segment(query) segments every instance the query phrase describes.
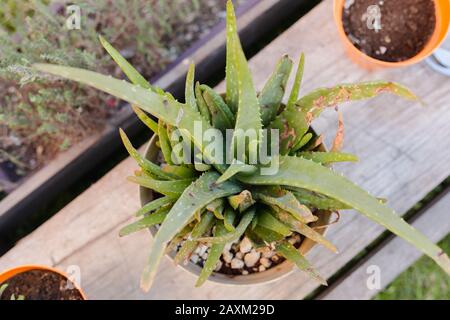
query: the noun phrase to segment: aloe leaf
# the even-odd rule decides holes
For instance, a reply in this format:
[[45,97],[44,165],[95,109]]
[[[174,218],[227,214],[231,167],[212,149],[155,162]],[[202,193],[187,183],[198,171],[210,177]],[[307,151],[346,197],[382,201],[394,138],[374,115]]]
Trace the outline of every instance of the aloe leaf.
[[276,251],[288,260],[293,262],[301,270],[305,272],[310,276],[318,281],[323,285],[327,285],[326,280],[322,278],[318,272],[315,269],[301,253],[292,245],[288,241],[284,241],[276,245]]
[[173,176],[175,176],[181,179],[187,179],[194,178],[197,176],[197,172],[193,169],[189,167],[176,165],[169,165],[165,164],[162,168],[162,171]]
[[206,206],[206,209],[212,212],[217,219],[223,220],[224,218],[223,214],[222,213],[224,209],[225,204],[225,200],[222,198],[218,199],[216,199],[214,200]]
[[134,216],[138,217],[146,214],[150,212],[171,204],[175,202],[177,198],[169,196],[168,196],[164,196],[162,197],[154,200],[146,204],[134,214],[136,215]]
[[240,238],[244,233],[246,229],[250,224],[255,215],[255,209],[251,208],[245,212],[242,216],[240,221],[235,230],[226,234],[222,236],[214,237],[210,237],[198,238],[197,241],[208,242],[213,244],[222,243],[227,243],[232,242]]
[[294,153],[301,149],[302,148],[309,143],[312,138],[313,138],[313,134],[311,133],[306,133],[299,141],[298,143],[294,145],[292,149],[292,153]]
[[233,159],[231,164],[218,180],[217,183],[221,183],[229,179],[235,175],[239,173],[253,173],[257,171],[257,167],[252,165],[248,165],[235,159]]
[[218,129],[226,129],[233,128],[235,121],[235,116],[224,101],[220,95],[207,85],[201,85],[200,88],[202,91],[203,97],[209,109],[212,118],[213,126]]
[[270,125],[270,128],[279,130],[280,142],[280,154],[287,154],[301,139],[308,130],[311,123],[325,108],[349,101],[357,101],[372,98],[382,93],[387,92],[394,94],[407,99],[417,100],[417,97],[406,88],[396,83],[390,82],[377,81],[373,82],[368,82],[357,84],[348,84],[340,85],[330,88],[324,88],[316,90],[301,98],[291,107],[285,109]]
[[188,239],[184,242],[174,259],[174,263],[178,264],[184,261],[188,260],[192,253],[198,245],[198,241],[192,240],[202,236],[206,232],[211,229],[214,224],[214,216],[212,213],[206,212],[198,223],[193,227],[191,234]]
[[172,149],[167,131],[163,121],[160,120],[158,123],[158,133],[159,143],[165,162],[172,165],[173,164],[172,157]]
[[235,230],[234,223],[236,216],[236,212],[232,209],[228,207],[226,207],[224,213],[224,221],[223,221],[225,229],[231,232]]
[[100,35],[99,34],[99,38],[102,45],[121,69],[126,75],[132,83],[136,84],[146,89],[152,89],[152,87],[149,83],[130,63],[124,58],[122,56],[113,46]]
[[284,224],[281,222],[266,210],[261,210],[258,214],[258,224],[262,227],[266,228],[280,234],[284,237],[286,237],[292,233],[289,227],[288,227]]
[[197,104],[199,111],[203,118],[209,123],[211,123],[211,115],[210,115],[208,107],[203,97],[200,83],[198,81],[195,85],[195,92]]
[[299,188],[292,188],[291,191],[294,195],[299,201],[299,202],[304,204],[312,208],[316,208],[322,210],[342,210],[351,209],[351,207],[329,197],[307,190]]
[[308,223],[316,221],[317,217],[314,216],[309,208],[299,202],[297,198],[290,192],[280,188],[273,187],[269,188],[259,188],[255,193],[255,197],[259,199],[262,202],[269,205],[274,205],[282,209],[287,211],[292,214],[295,218],[304,223]]
[[296,73],[292,90],[286,107],[291,108],[295,103],[297,101],[300,90],[301,84],[303,78],[304,68],[304,64],[305,58],[303,52],[300,57],[298,67]]
[[189,66],[188,72],[186,78],[185,92],[185,96],[186,104],[192,108],[194,110],[198,110],[195,94],[194,87],[195,67],[195,63],[191,63]]
[[300,152],[296,155],[305,159],[311,160],[318,163],[325,164],[339,162],[357,162],[359,158],[355,155],[347,153],[333,152]]
[[[232,141],[231,150],[231,154],[235,154],[234,152],[239,139],[244,139],[249,159],[257,159],[258,147],[261,135],[262,124],[260,114],[260,107],[250,70],[238,36],[236,25],[236,21],[231,0],[227,4],[227,49],[229,44],[231,49],[234,53],[235,60],[234,62],[238,91],[238,106],[235,126]],[[245,157],[237,160],[244,160]],[[250,132],[250,136],[246,135]]]
[[145,229],[154,225],[162,223],[167,215],[170,209],[171,208],[165,207],[164,207],[149,215],[145,217],[140,220],[130,224],[126,226],[119,231],[119,236],[125,236],[138,231]]
[[294,231],[316,242],[317,243],[322,245],[333,252],[337,254],[337,248],[328,240],[322,235],[307,225],[302,223],[291,216],[288,212],[284,211],[275,211],[275,215],[278,219],[286,224]]
[[285,93],[286,86],[292,69],[293,63],[291,59],[286,55],[284,55],[277,64],[275,70],[269,79],[264,86],[263,89],[258,97],[261,111],[261,118],[264,127],[273,120],[276,116],[281,105],[283,97]]
[[234,113],[236,113],[238,108],[239,98],[239,85],[238,74],[237,72],[238,66],[235,47],[236,47],[235,35],[237,34],[237,26],[235,13],[234,8],[232,1],[228,1],[226,9],[226,100],[227,104]]
[[[208,278],[212,274],[215,269],[218,262],[219,261],[223,251],[226,244],[224,243],[220,243],[218,244],[212,244],[209,250],[208,257],[204,265],[197,281],[195,285],[196,287],[200,287]],[[219,237],[224,235],[228,232],[222,221],[217,221],[214,232],[214,237]]]
[[130,155],[138,164],[142,169],[162,179],[173,180],[175,176],[167,173],[162,170],[159,166],[141,156],[137,150],[133,147],[125,132],[121,129],[119,129],[120,135],[124,145]]
[[158,124],[141,110],[140,108],[133,105],[131,105],[132,109],[134,112],[143,123],[153,132],[157,134],[158,132]]
[[[233,119],[228,117],[228,116],[217,102],[211,95],[209,91],[202,90],[203,100],[205,102],[211,116],[211,122],[214,128],[218,129],[222,131],[233,128],[234,123]],[[201,87],[205,87],[202,84]]]
[[146,176],[131,176],[126,179],[132,182],[167,196],[178,196],[182,194],[185,188],[187,188],[192,182],[192,180],[178,180],[164,181],[156,180]]
[[200,177],[193,183],[185,189],[183,193],[174,205],[163,222],[154,239],[150,255],[141,279],[141,287],[146,291],[148,291],[153,281],[158,266],[166,248],[167,244],[177,233],[181,231],[188,222],[194,216],[195,212],[203,208],[209,203],[215,199],[225,197],[240,192],[241,188],[236,184],[229,181],[219,185],[214,184],[218,177],[217,172],[207,172]]
[[255,235],[262,240],[265,244],[266,245],[270,245],[271,243],[279,241],[285,238],[282,234],[276,232],[270,229],[268,229],[262,226],[258,223],[252,231],[254,235]]
[[255,203],[255,201],[252,196],[251,192],[247,190],[243,190],[240,194],[228,197],[228,201],[231,206],[234,210],[239,210],[239,212],[242,212],[246,210]]
[[211,162],[219,172],[224,172],[226,167],[223,163],[223,159],[218,158],[215,154],[205,152],[203,141],[194,135],[194,127],[196,123],[202,125],[203,130],[211,129],[211,125],[204,119],[200,113],[190,108],[186,108],[184,104],[179,103],[166,93],[157,93],[139,86],[94,72],[77,68],[67,67],[48,64],[33,64],[37,70],[89,85],[119,98],[137,106],[166,123],[188,132],[190,140],[202,151],[204,157],[210,160]]
[[[115,48],[100,35],[99,34],[99,38],[102,45],[121,69],[125,73],[128,78],[133,84],[141,86],[142,88],[149,89],[156,91],[145,78],[124,58],[122,56]],[[142,122],[148,126],[152,131],[156,133],[157,123],[154,121],[138,108],[136,106],[132,105],[133,110]]]
[[283,156],[280,160],[280,166],[277,173],[270,176],[254,175],[241,178],[242,182],[259,185],[284,185],[302,188],[328,196],[355,209],[365,216],[383,226],[392,232],[410,243],[434,260],[445,271],[450,275],[450,260],[446,254],[436,245],[402,219],[391,209],[382,203],[376,198],[371,196],[365,191],[341,175],[332,171],[332,170],[312,161],[296,157]]

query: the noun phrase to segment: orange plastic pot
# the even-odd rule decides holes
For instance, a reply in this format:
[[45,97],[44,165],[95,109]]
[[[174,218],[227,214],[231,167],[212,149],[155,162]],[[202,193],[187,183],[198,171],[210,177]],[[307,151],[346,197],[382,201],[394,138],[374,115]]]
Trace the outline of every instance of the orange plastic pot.
[[342,19],[345,0],[334,0],[334,16],[340,38],[344,44],[351,59],[362,66],[368,69],[400,67],[408,66],[419,62],[431,55],[435,49],[437,49],[445,39],[447,34],[450,22],[450,0],[434,0],[435,4],[436,20],[436,27],[430,39],[422,51],[415,56],[407,60],[399,62],[388,62],[372,58],[362,52],[357,48],[353,44],[348,38],[344,30]]
[[[40,265],[22,265],[24,266],[19,266],[5,271],[0,274],[0,283],[2,283],[15,276],[21,273],[28,271],[35,270],[39,270],[57,273],[58,274],[67,279],[69,279],[68,275],[54,268],[49,267]],[[88,300],[86,296],[79,286],[74,282],[72,282],[74,286],[80,293],[83,299],[84,300]]]

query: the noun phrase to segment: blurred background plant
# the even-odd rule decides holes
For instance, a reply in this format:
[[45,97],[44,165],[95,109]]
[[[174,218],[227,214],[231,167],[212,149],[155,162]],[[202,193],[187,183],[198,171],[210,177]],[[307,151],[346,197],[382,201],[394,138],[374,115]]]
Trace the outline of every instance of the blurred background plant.
[[[89,88],[37,74],[29,66],[36,62],[48,62],[85,68],[122,77],[121,73],[112,60],[104,55],[98,41],[98,33],[103,35],[148,78],[161,71],[191,44],[209,31],[224,14],[225,0],[94,0],[72,1],[32,0],[1,0],[0,5],[0,93],[0,147],[0,190],[8,191],[14,188],[14,181],[41,166],[54,155],[95,132],[101,130],[108,118],[120,111],[120,106],[116,100]],[[67,13],[66,9],[68,4],[78,4],[81,10],[81,30],[69,30],[66,26]]]

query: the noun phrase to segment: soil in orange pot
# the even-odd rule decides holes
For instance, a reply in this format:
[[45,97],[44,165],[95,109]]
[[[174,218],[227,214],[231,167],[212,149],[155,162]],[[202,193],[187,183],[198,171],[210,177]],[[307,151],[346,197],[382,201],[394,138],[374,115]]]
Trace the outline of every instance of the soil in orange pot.
[[16,300],[19,296],[23,296],[25,300],[84,300],[80,292],[73,285],[70,281],[61,275],[53,272],[42,270],[30,270],[17,274],[6,281],[0,284],[0,288],[3,284],[7,284],[7,286],[0,298],[0,300],[10,300],[13,294]]
[[347,0],[343,10],[343,23],[344,29],[350,41],[362,52],[376,59],[389,62],[398,62],[407,60],[417,55],[426,45],[433,33],[436,25],[435,5],[433,0]]

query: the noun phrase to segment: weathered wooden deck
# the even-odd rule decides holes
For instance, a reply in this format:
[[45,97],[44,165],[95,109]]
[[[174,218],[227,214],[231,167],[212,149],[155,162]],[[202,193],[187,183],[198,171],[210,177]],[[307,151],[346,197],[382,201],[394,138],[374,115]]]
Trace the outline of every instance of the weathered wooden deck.
[[[383,79],[401,82],[410,88],[426,102],[426,107],[389,96],[384,96],[371,101],[342,107],[346,128],[345,150],[361,157],[359,163],[340,165],[335,168],[375,195],[389,199],[389,205],[402,214],[412,207],[446,178],[450,175],[450,80],[433,72],[424,63],[409,68],[368,72],[360,68],[348,59],[338,38],[332,15],[332,0],[323,2],[255,56],[250,63],[258,88],[262,85],[280,56],[286,53],[297,58],[302,50],[307,55],[303,93],[321,86],[330,86],[338,83]],[[124,238],[118,238],[118,229],[132,220],[132,213],[139,208],[138,188],[124,179],[137,167],[130,158],[120,164],[51,219],[19,243],[0,259],[0,271],[19,264],[32,263],[48,264],[63,269],[70,265],[78,265],[81,269],[81,284],[90,299],[273,299],[302,299],[316,289],[318,284],[297,271],[282,279],[269,285],[234,287],[208,283],[198,290],[194,288],[195,278],[165,259],[160,267],[159,275],[150,293],[143,293],[139,288],[139,277],[146,258],[151,237],[146,231]],[[381,282],[384,286],[419,257],[419,253],[399,238],[388,241],[368,258],[353,269],[322,294],[321,298],[346,299],[371,298],[378,290],[369,290],[366,285],[368,265],[378,265],[381,269]],[[329,228],[328,238],[338,246],[340,252],[337,256],[317,246],[308,256],[326,278],[331,277],[378,237],[385,229],[352,211],[342,212],[341,222]],[[446,193],[414,222],[415,226],[436,241],[450,232],[450,195]],[[332,138],[337,122],[335,113],[331,111],[314,124],[317,130]]]

